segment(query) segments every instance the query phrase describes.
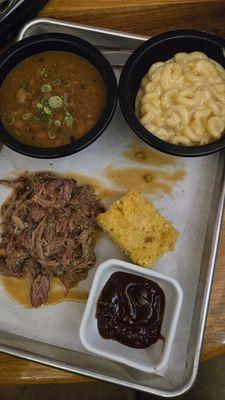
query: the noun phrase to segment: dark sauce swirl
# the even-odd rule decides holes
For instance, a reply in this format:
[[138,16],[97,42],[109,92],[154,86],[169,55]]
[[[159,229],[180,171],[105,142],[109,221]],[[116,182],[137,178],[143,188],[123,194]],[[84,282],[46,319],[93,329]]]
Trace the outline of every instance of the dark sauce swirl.
[[150,280],[140,276],[123,272],[114,272],[105,285],[99,297],[97,307],[96,315],[99,333],[105,339],[110,339],[115,340],[127,346],[134,348],[147,348],[161,338],[160,332],[165,308],[165,297],[164,293],[158,284]]

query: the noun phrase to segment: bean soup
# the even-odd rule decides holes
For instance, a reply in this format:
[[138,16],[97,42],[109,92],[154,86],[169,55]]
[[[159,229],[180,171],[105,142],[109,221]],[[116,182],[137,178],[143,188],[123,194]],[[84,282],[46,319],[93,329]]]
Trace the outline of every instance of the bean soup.
[[33,146],[45,148],[63,146],[79,139],[89,132],[96,124],[102,114],[106,101],[106,88],[103,80],[97,69],[85,59],[71,53],[66,52],[48,51],[28,58],[19,64],[6,78],[0,90],[0,118],[7,131],[20,141]]

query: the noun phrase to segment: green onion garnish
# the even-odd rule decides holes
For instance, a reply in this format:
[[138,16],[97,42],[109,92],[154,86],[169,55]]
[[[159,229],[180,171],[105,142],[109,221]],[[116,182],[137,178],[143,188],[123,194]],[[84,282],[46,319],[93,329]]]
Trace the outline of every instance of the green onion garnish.
[[44,108],[43,104],[39,103],[38,102],[36,106],[39,110],[43,110],[43,106]]
[[66,79],[63,83],[64,88],[65,87],[67,87],[71,86],[71,81],[67,80]]
[[47,124],[48,127],[50,128],[52,124],[53,121],[52,118],[49,118]]
[[58,79],[53,80],[53,84],[57,86],[57,85],[61,85],[62,82],[61,79],[56,78]]
[[52,114],[50,108],[45,106],[43,108],[43,113],[48,114],[46,115],[51,115]]
[[4,116],[2,119],[4,125],[9,126],[13,125],[15,121],[15,119],[13,117],[9,116]]
[[73,127],[73,116],[67,111],[66,110],[64,121],[66,125],[69,129],[72,129]]
[[41,104],[44,106],[48,106],[48,98],[44,97],[41,99]]
[[67,106],[68,106],[68,93],[65,93],[63,97],[64,105]]
[[56,127],[60,127],[62,123],[61,122],[60,120],[55,120],[55,125]]
[[37,71],[39,75],[43,78],[48,78],[49,76],[49,72],[47,68],[43,67],[42,67],[37,70]]
[[32,113],[30,112],[28,113],[23,114],[23,119],[26,120],[30,119],[32,117]]
[[47,93],[51,92],[52,88],[51,85],[47,84],[43,84],[41,87],[41,90],[43,93]]
[[56,134],[52,131],[48,131],[48,135],[50,139],[55,139],[56,138]]
[[37,125],[39,122],[40,121],[38,117],[32,117],[31,122],[35,125]]
[[57,96],[53,96],[48,99],[48,103],[51,108],[56,109],[61,108],[63,104],[63,102],[61,98],[62,97]]
[[24,89],[28,89],[29,85],[28,82],[24,82],[22,86]]

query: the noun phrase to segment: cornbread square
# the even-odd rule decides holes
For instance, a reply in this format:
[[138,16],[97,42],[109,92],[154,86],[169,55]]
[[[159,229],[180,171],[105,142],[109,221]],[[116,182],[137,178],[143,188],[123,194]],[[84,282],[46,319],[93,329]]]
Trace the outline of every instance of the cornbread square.
[[133,262],[146,267],[150,266],[161,256],[166,252],[172,251],[179,235],[170,222],[160,215],[151,202],[145,201],[143,197],[135,190],[129,190],[121,199],[113,203],[107,211],[98,215],[97,220],[99,225],[108,235],[129,257]]

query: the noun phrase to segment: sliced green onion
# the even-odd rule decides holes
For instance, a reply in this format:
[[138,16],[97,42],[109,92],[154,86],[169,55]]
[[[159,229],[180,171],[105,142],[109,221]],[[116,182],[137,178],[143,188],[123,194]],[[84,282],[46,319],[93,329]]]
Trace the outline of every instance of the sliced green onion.
[[49,76],[49,72],[47,68],[43,67],[42,67],[37,70],[37,71],[40,76],[44,78],[48,78]]
[[55,120],[55,125],[56,127],[60,127],[62,124],[60,120]]
[[44,124],[48,124],[50,118],[49,115],[48,115],[43,112],[42,112],[40,116],[40,121],[44,123]]
[[73,116],[67,111],[66,110],[64,121],[66,125],[69,129],[72,129],[73,127]]
[[29,85],[28,82],[24,82],[22,86],[24,89],[27,89]]
[[49,107],[44,106],[43,108],[43,112],[48,115],[51,115],[51,111]]
[[50,139],[55,139],[56,138],[56,134],[52,131],[48,131],[48,135]]
[[47,84],[43,84],[41,87],[41,91],[44,93],[46,93],[51,92],[52,88],[51,85]]
[[58,79],[53,80],[53,84],[57,86],[57,85],[61,85],[62,82],[61,79],[56,78]]
[[65,87],[67,87],[71,86],[71,81],[67,80],[66,79],[63,83],[64,88]]
[[58,109],[58,108],[62,107],[63,103],[62,99],[58,96],[53,96],[49,98],[48,101],[50,107],[54,109]]
[[65,93],[63,97],[64,105],[67,106],[68,106],[68,93]]
[[48,98],[44,97],[41,99],[41,104],[44,106],[48,106]]
[[38,117],[32,117],[31,122],[35,125],[37,125],[39,122],[40,121]]
[[53,120],[50,118],[49,117],[47,124],[49,128],[51,127]]
[[13,117],[9,116],[4,116],[2,119],[4,125],[9,126],[13,125],[15,121],[15,119]]
[[32,117],[32,113],[30,112],[28,113],[23,114],[23,119],[26,120],[30,119]]
[[36,106],[39,110],[43,110],[43,106],[44,108],[43,104],[39,103],[38,102]]

